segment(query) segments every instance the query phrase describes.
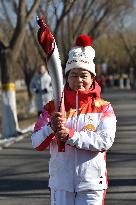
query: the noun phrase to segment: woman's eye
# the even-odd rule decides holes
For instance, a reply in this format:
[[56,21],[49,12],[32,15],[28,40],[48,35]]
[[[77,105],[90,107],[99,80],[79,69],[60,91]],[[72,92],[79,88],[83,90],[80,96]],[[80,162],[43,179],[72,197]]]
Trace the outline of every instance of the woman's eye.
[[73,75],[70,77],[74,77],[75,78],[79,76]]
[[83,79],[86,79],[88,76],[87,75],[83,76],[73,75],[69,76],[73,78],[78,78],[79,77]]

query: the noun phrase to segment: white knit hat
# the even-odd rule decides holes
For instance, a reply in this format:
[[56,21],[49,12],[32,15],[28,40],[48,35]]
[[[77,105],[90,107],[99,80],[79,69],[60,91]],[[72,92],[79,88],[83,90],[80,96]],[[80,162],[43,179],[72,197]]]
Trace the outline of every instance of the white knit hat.
[[95,65],[93,61],[95,56],[95,50],[91,47],[92,45],[92,39],[88,36],[83,34],[79,36],[78,36],[76,40],[76,46],[74,47],[70,50],[68,55],[69,55],[67,63],[66,62],[65,74],[69,71],[74,68],[82,68],[89,71],[90,72],[96,76],[95,67]]

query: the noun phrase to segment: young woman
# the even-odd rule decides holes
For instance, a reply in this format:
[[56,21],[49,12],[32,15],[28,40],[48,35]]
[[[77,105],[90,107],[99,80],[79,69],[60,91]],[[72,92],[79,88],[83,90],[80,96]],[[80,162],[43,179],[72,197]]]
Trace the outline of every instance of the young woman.
[[[52,101],[45,106],[42,114],[36,123],[34,131],[32,135],[32,143],[34,148],[39,151],[45,150],[49,145],[50,147],[51,158],[49,164],[49,173],[50,177],[49,182],[49,186],[51,190],[51,205],[100,205],[104,204],[105,193],[108,186],[107,182],[106,159],[106,152],[112,145],[114,141],[116,129],[116,118],[113,110],[111,104],[100,97],[100,88],[95,79],[95,66],[93,61],[95,54],[94,50],[91,46],[91,40],[89,36],[81,35],[76,39],[76,46],[69,51],[69,57],[65,68],[66,80],[66,84],[64,90],[64,99],[66,115],[65,117],[59,112],[54,112],[54,102]],[[58,140],[65,143],[65,152],[58,152]]]

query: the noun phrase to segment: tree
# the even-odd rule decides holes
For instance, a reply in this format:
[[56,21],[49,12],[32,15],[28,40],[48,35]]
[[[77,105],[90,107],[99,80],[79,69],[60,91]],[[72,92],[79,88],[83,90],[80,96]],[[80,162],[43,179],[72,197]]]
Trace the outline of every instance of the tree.
[[[77,35],[81,33],[88,33],[95,40],[97,39],[105,33],[111,30],[116,27],[117,29],[120,18],[127,14],[132,8],[132,3],[128,0],[113,1],[105,0],[98,1],[94,0],[85,1],[77,0],[46,0],[46,3],[42,0],[37,13],[45,15],[45,20],[48,25],[52,31],[53,34],[57,42],[59,49],[62,62],[62,65],[65,65],[66,60],[67,56],[67,52],[72,45]],[[44,63],[45,58],[44,54],[40,48],[37,41],[37,32],[31,21],[29,23],[29,29],[35,45],[35,47],[40,55]],[[27,72],[27,67],[24,67],[25,75],[29,80],[31,77],[31,72]],[[33,69],[28,69],[28,71],[33,71]]]
[[[5,41],[0,40],[0,65],[1,71],[2,93],[2,116],[3,136],[5,137],[9,137],[17,134],[18,127],[18,123],[16,109],[15,85],[14,79],[15,67],[15,63],[17,60],[21,50],[23,43],[25,35],[26,30],[26,26],[32,17],[32,16],[38,7],[40,3],[40,0],[34,0],[31,6],[29,5],[30,8],[27,13],[26,10],[27,5],[26,0],[20,0],[17,5],[16,1],[12,1],[13,5],[17,12],[15,26],[12,25],[12,23],[8,17],[8,15],[5,15],[7,21],[8,19],[13,29],[13,32],[10,39],[8,41],[6,46],[4,42]],[[5,10],[6,6],[5,1],[1,1],[3,7]],[[5,12],[7,11],[6,9]]]
[[46,21],[50,26],[55,37],[61,54],[62,63],[65,64],[67,56],[67,53],[70,48],[78,34],[85,33],[91,36],[95,40],[105,32],[109,29],[117,27],[120,18],[126,15],[130,11],[133,6],[133,2],[129,0],[90,0],[86,1],[78,0],[52,0],[45,4],[42,8],[43,12],[46,13]]

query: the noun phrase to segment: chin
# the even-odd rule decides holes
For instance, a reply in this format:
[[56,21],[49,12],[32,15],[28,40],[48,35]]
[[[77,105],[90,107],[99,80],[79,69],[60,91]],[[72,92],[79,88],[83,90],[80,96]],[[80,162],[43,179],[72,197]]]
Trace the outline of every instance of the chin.
[[86,88],[80,88],[77,90],[82,91],[86,90],[84,89]]

